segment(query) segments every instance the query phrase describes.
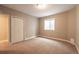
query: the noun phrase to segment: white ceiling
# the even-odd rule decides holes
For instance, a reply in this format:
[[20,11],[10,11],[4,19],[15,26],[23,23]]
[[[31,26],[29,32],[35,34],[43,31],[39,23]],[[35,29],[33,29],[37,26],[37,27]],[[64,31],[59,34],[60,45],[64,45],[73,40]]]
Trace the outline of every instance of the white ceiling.
[[41,17],[51,15],[62,12],[66,11],[74,7],[76,5],[72,4],[49,4],[45,6],[48,6],[44,9],[39,9],[35,8],[35,5],[31,4],[6,4],[2,5],[13,9],[14,9],[18,11],[20,11],[27,14],[38,17]]

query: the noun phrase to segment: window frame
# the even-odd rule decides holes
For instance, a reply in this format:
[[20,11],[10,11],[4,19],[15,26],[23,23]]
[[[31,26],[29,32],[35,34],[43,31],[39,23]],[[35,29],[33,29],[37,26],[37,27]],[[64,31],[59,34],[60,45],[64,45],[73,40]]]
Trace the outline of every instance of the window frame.
[[[51,19],[48,19],[44,20],[44,30],[50,30],[54,31],[55,29],[55,22],[56,24],[55,18]],[[46,24],[47,20],[50,24],[47,25],[49,28],[46,29]]]

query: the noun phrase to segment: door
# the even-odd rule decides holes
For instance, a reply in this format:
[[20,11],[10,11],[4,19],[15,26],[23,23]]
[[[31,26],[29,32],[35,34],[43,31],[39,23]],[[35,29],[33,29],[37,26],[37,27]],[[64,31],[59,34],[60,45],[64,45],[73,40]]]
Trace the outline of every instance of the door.
[[11,17],[11,42],[13,43],[18,42],[23,40],[23,19],[16,17]]

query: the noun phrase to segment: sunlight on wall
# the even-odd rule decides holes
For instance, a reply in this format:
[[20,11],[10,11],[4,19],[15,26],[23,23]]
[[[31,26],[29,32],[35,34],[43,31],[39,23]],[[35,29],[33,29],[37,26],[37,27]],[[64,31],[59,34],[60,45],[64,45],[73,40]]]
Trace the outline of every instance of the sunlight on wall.
[[2,15],[1,13],[0,18],[0,41],[5,40],[7,40],[8,36],[8,16],[6,15]]

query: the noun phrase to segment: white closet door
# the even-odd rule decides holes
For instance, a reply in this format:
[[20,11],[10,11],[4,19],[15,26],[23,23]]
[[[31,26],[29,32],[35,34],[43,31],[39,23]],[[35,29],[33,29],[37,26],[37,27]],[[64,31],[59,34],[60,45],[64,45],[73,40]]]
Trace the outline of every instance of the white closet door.
[[18,42],[23,40],[23,20],[19,18],[14,17],[14,19],[12,16],[11,21],[11,42],[13,43]]

